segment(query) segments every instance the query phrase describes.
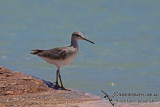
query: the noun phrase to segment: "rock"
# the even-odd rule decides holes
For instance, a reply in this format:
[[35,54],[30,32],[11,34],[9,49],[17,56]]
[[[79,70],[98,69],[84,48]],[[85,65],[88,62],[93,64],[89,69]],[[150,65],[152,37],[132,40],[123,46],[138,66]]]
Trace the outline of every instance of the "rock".
[[5,105],[1,103],[0,102],[0,107],[5,107]]
[[46,91],[50,88],[41,80],[36,78],[35,78],[29,75],[13,71],[6,69],[8,68],[0,67],[1,68],[0,71],[0,96],[11,95],[18,95],[32,93],[36,93]]
[[[6,68],[0,66],[0,107],[113,107],[107,99],[100,98],[99,96],[94,95],[87,93],[82,92],[78,90],[75,90],[71,89],[71,91],[67,91],[58,89],[54,89],[54,84],[48,81],[38,79],[29,75],[9,70]],[[155,102],[157,103],[139,103],[141,104],[133,103],[116,103],[116,107],[160,107],[160,102]]]

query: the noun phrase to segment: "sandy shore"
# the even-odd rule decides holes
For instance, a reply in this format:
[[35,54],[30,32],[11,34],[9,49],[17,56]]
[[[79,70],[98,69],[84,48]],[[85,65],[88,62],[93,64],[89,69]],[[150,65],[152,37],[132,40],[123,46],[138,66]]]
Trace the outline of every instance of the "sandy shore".
[[[0,107],[113,107],[107,99],[101,98],[98,96],[87,93],[77,90],[71,89],[71,91],[66,91],[58,89],[54,89],[54,84],[50,82],[38,79],[26,74],[22,74],[22,73],[9,70],[6,68],[0,66]],[[160,103],[158,102],[154,102],[156,103],[137,103],[139,104],[133,103],[117,103],[116,102],[115,107],[160,107]]]

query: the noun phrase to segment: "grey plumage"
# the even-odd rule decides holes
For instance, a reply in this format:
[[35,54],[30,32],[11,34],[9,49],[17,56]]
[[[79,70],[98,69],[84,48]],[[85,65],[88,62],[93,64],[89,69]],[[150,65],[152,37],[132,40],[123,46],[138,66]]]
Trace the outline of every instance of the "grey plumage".
[[62,60],[66,58],[67,54],[65,48],[66,47],[58,47],[60,48],[55,48],[47,50],[42,50],[38,49],[32,50],[31,54],[41,56],[39,57],[44,57],[54,59],[62,59]]
[[[30,53],[34,55],[36,55],[40,57],[47,62],[51,64],[52,64],[56,65],[58,69],[57,69],[55,86],[58,88],[59,88],[59,87],[63,89],[63,90],[67,90],[69,89],[65,89],[63,86],[60,73],[60,68],[63,66],[67,65],[73,61],[76,56],[78,52],[78,41],[81,40],[85,40],[93,44],[95,43],[83,37],[82,33],[80,32],[73,32],[71,39],[71,45],[66,47],[60,47],[47,50],[43,50],[37,49],[33,50],[32,49]],[[61,87],[59,86],[58,81],[58,77],[61,83]]]

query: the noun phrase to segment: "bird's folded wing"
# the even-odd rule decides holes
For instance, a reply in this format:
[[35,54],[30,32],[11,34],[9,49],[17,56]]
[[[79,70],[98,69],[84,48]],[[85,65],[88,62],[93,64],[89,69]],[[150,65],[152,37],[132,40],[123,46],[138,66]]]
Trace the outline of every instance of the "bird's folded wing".
[[62,47],[60,48],[56,48],[48,50],[45,50],[39,53],[38,52],[38,56],[49,58],[56,59],[65,59],[67,55],[66,50]]

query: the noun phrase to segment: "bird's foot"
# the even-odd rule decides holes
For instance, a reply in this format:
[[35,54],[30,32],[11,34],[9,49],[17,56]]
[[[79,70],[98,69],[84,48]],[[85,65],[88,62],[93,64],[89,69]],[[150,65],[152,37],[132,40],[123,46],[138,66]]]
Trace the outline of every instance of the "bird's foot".
[[56,83],[55,86],[56,89],[60,88],[59,84],[55,82]]
[[61,87],[62,90],[70,91],[72,91],[63,87]]

